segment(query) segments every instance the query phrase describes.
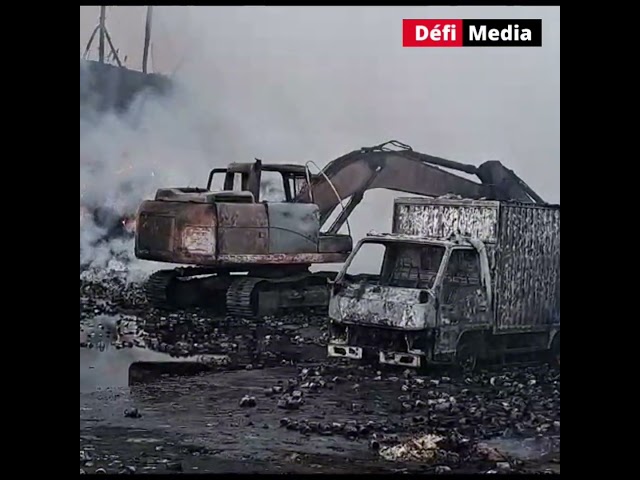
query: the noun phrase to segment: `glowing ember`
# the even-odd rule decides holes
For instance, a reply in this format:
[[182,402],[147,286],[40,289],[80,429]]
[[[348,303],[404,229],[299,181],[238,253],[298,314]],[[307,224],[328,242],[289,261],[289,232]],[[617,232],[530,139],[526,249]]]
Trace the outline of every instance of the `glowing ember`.
[[136,221],[135,217],[127,218],[126,217],[122,219],[122,224],[126,232],[131,233],[135,233],[136,225]]

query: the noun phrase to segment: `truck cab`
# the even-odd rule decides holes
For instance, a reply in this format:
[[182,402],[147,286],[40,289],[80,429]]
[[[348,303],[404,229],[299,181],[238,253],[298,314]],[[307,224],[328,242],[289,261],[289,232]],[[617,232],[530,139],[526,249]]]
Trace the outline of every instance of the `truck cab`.
[[[417,236],[392,234],[370,234],[359,242],[335,280],[332,289],[329,308],[330,326],[329,356],[357,359],[377,359],[381,364],[400,365],[414,368],[430,362],[455,360],[458,355],[465,355],[464,338],[466,332],[491,328],[492,310],[491,274],[486,250],[482,242],[468,238],[457,237],[446,240],[435,240]],[[376,256],[380,261],[374,264]]]

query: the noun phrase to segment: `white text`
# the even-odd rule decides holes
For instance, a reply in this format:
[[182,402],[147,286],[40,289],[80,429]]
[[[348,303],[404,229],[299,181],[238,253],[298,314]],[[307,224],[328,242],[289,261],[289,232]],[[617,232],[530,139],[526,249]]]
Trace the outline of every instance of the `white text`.
[[423,41],[430,39],[433,41],[456,41],[456,29],[455,25],[446,24],[441,30],[439,24],[429,30],[427,27],[420,25],[416,26],[416,41]]
[[487,39],[490,41],[532,41],[532,34],[530,29],[519,29],[519,25],[508,25],[507,27],[500,30],[495,28],[487,30],[487,25],[480,26],[470,25],[469,38],[472,41],[486,41]]

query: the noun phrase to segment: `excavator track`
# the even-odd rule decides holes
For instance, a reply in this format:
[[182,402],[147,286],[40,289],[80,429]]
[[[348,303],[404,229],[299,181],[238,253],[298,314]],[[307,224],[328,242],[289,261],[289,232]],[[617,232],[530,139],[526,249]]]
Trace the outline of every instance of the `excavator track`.
[[167,308],[171,306],[168,297],[168,286],[179,276],[177,270],[161,270],[156,272],[155,272],[150,276],[145,284],[145,293],[148,303],[157,308]]
[[254,317],[256,313],[255,305],[252,304],[254,290],[259,283],[264,280],[261,278],[250,277],[246,278],[239,278],[232,283],[227,291],[226,298],[226,309],[228,315],[243,317]]
[[[251,277],[241,277],[233,282],[227,291],[226,298],[226,310],[228,315],[250,318],[276,314],[284,310],[317,308],[325,305],[328,301],[328,286],[326,282],[327,277],[324,273],[314,274],[307,273],[277,278]],[[261,295],[266,295],[271,298],[265,299]],[[266,299],[266,306],[262,301]]]
[[154,273],[148,278],[144,288],[146,297],[149,304],[155,307],[169,310],[178,309],[185,307],[185,299],[184,297],[185,287],[197,288],[198,280],[193,277],[204,275],[209,275],[213,276],[214,272],[210,269],[197,267],[188,267],[186,268],[178,268],[170,270],[161,270]]
[[[327,287],[323,284],[325,275],[304,273],[296,275],[277,278],[271,278],[248,276],[236,276],[230,284],[222,285],[219,291],[222,297],[227,315],[248,318],[274,314],[279,310],[316,308],[328,301],[328,291],[324,292]],[[191,297],[194,289],[198,290],[202,280],[191,278],[204,272],[200,269],[159,270],[150,276],[145,285],[145,292],[148,303],[153,307],[168,310],[180,309],[186,306],[206,306],[207,301],[211,302],[212,290],[205,290],[206,298],[200,297],[199,303],[185,302],[185,298]],[[260,295],[270,295],[266,308],[260,299]],[[318,300],[318,289],[326,294],[326,299],[321,294],[322,301]]]

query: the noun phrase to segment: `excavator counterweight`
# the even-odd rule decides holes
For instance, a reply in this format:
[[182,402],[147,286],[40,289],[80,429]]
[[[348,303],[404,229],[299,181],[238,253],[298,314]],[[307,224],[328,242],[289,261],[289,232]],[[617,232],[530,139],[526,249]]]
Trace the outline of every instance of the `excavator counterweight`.
[[[157,272],[149,278],[146,295],[155,306],[166,308],[183,308],[193,306],[221,307],[230,314],[248,317],[274,314],[284,309],[327,307],[329,295],[327,285],[334,272],[311,273],[308,268],[314,264],[343,263],[353,248],[352,236],[338,233],[367,191],[380,188],[433,197],[452,195],[473,199],[512,200],[525,203],[545,203],[516,174],[496,161],[485,162],[478,167],[420,153],[400,142],[392,141],[377,146],[356,150],[334,160],[317,174],[311,174],[306,165],[265,164],[259,159],[252,163],[235,163],[211,170],[206,188],[171,188],[158,190],[155,199],[143,202],[138,211],[135,251],[137,258],[186,265],[182,268]],[[263,200],[265,193],[273,190],[274,184],[262,178],[265,171],[277,175],[281,178],[280,201]],[[335,222],[327,229],[322,228],[339,205],[343,207]],[[213,180],[222,175],[223,191],[212,191]],[[452,170],[476,176],[479,182],[456,175]]]

